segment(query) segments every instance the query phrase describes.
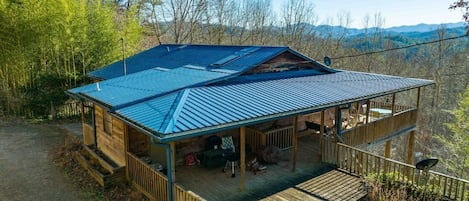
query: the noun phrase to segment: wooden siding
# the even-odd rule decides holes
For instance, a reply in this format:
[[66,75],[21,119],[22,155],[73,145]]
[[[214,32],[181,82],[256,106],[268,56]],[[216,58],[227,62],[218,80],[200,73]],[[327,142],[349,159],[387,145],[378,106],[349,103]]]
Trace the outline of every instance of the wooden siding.
[[357,146],[366,144],[370,144],[384,138],[389,137],[389,135],[394,133],[394,132],[402,130],[416,124],[417,118],[417,109],[403,111],[393,116],[388,117],[366,124],[358,126],[348,130],[343,131],[343,138],[345,144],[353,146]]
[[95,105],[95,110],[96,132],[98,149],[101,151],[114,161],[121,166],[125,166],[125,157],[124,134],[124,123],[116,118],[112,117],[112,129],[111,133],[106,133],[104,130],[103,119],[103,115],[106,111],[99,107]]
[[306,60],[293,54],[289,52],[285,52],[266,62],[244,73],[245,74],[251,74],[269,72],[274,72],[282,70],[282,65],[284,66],[288,66],[288,64],[296,64],[294,68],[306,68],[304,67],[320,69],[318,68],[320,67],[315,67],[313,64],[305,62]]
[[129,126],[128,125],[127,133],[128,131],[129,144],[129,148],[130,152],[138,156],[148,156],[150,149],[150,141],[148,136],[137,130]]
[[[361,176],[366,176],[373,175],[377,177],[385,175],[393,180],[414,185],[424,189],[425,183],[425,178],[423,173],[414,166],[397,161],[364,151],[357,148],[340,143],[336,143],[325,141],[323,143],[330,144],[326,146],[336,146],[331,150],[335,150],[336,152],[323,153],[323,155],[328,154],[327,158],[337,158],[333,162],[340,169]],[[467,201],[469,198],[469,181],[432,171],[429,171],[428,180],[428,184],[427,191],[456,200]]]
[[83,141],[85,145],[91,145],[95,143],[94,135],[93,126],[86,123],[82,123],[83,135]]

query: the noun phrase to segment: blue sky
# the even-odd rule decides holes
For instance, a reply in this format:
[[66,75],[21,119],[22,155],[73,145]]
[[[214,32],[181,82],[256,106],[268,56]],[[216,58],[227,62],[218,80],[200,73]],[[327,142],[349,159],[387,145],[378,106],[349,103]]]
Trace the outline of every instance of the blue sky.
[[[432,24],[436,24],[458,22],[462,22],[462,12],[459,10],[449,10],[448,8],[450,4],[457,0],[347,0],[306,0],[313,3],[315,7],[314,12],[318,19],[316,24],[325,24],[328,18],[332,18],[336,26],[338,13],[350,13],[352,20],[350,27],[361,28],[363,25],[363,19],[368,14],[372,18],[376,13],[380,13],[384,20],[384,27],[391,27],[405,25],[413,25],[421,23]],[[285,0],[272,0],[272,6],[276,12],[280,11],[282,4]]]

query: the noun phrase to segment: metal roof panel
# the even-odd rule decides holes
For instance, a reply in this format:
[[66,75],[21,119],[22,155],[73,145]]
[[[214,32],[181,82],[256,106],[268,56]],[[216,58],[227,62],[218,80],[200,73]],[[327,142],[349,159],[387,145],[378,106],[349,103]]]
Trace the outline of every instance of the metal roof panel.
[[[195,87],[191,91],[182,104],[181,111],[173,125],[168,125],[164,133],[159,127],[158,122],[143,125],[163,135],[175,134],[205,128],[219,128],[226,124],[246,121],[287,112],[292,112],[310,108],[320,108],[334,103],[341,104],[348,101],[352,102],[358,99],[362,98],[379,96],[386,92],[403,90],[431,84],[432,81],[355,72],[345,71],[330,74],[283,79],[230,85]],[[124,111],[145,103],[141,103],[135,106],[131,106],[116,112]],[[161,102],[160,98],[156,98],[147,102]],[[133,121],[133,115],[125,116]]]

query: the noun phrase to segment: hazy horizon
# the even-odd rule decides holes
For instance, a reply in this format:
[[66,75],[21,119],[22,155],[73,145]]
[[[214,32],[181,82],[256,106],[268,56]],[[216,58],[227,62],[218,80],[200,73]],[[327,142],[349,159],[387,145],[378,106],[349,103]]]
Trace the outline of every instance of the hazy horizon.
[[[373,27],[374,16],[377,14],[384,20],[380,27],[388,28],[402,26],[409,26],[421,24],[443,24],[463,22],[462,16],[463,14],[461,10],[451,10],[447,8],[456,0],[434,0],[430,1],[426,0],[396,0],[392,1],[386,0],[361,0],[352,2],[344,0],[333,0],[323,1],[305,0],[315,6],[312,13],[317,19],[315,25],[340,25],[337,18],[340,15],[344,16],[349,15],[351,21],[348,27],[353,28],[364,28],[363,20],[368,14],[370,21],[369,27]],[[272,6],[275,13],[279,15],[286,0],[272,0]]]

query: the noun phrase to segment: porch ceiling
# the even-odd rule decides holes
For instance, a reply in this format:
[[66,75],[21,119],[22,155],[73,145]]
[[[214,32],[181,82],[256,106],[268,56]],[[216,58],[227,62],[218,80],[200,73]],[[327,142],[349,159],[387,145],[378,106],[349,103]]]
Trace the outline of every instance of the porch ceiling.
[[186,89],[183,96],[179,98],[173,104],[170,111],[164,116],[162,121],[147,121],[149,117],[158,118],[161,112],[156,108],[151,106],[163,102],[162,97],[156,98],[145,102],[120,109],[116,111],[117,116],[122,119],[144,129],[153,134],[162,141],[170,141],[215,132],[221,130],[243,126],[299,114],[308,113],[335,106],[367,99],[407,90],[432,84],[433,81],[348,71],[336,73],[257,82],[252,82],[232,85],[208,86]]

